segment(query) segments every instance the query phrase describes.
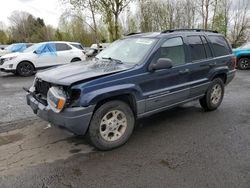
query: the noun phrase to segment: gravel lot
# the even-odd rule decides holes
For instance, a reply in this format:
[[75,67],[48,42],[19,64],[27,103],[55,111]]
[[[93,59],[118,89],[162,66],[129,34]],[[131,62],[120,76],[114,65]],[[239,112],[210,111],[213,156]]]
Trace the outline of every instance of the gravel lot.
[[23,86],[27,87],[32,84],[33,78],[22,78],[7,74],[0,73],[0,188],[19,187],[29,188],[42,187],[46,188],[99,187],[167,187],[175,188],[194,187],[201,188],[205,187],[212,188],[250,188],[250,182],[250,71],[238,71],[235,79],[226,89],[225,97],[221,106],[217,111],[206,113],[200,108],[197,101],[153,116],[139,121],[131,138],[127,144],[120,148],[107,152],[96,151],[81,137],[76,137],[64,130],[53,127],[49,128],[47,123],[34,116],[25,103],[25,93],[22,89]]

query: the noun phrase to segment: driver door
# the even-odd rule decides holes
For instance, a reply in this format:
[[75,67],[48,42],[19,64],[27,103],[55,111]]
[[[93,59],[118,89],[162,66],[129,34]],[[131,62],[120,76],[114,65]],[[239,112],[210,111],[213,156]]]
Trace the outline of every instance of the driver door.
[[188,83],[189,77],[189,71],[188,66],[186,63],[185,48],[182,37],[175,37],[166,40],[154,55],[153,59],[151,63],[156,63],[159,58],[167,58],[171,59],[173,63],[173,67],[169,69],[156,70],[152,72],[148,72],[148,73],[145,77],[144,82],[140,85],[143,91],[146,98],[146,112],[155,111],[161,111],[161,110],[172,106],[182,102],[188,99],[189,94],[190,90]]

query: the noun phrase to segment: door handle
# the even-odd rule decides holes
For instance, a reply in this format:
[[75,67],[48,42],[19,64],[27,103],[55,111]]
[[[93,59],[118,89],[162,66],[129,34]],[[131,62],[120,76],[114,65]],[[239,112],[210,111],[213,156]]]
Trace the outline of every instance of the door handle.
[[218,64],[216,63],[211,63],[210,62],[209,67],[214,67]]
[[179,70],[179,74],[186,74],[190,72],[190,70],[189,69],[185,69],[180,71]]

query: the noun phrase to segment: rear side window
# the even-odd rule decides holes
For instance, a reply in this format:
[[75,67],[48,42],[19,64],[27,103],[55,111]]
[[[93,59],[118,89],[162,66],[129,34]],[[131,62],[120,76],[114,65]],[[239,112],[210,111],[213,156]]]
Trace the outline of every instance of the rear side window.
[[72,49],[70,46],[64,43],[57,43],[55,44],[56,48],[56,51],[64,51]]
[[80,44],[72,44],[71,42],[71,45],[81,50],[83,50],[83,46]]
[[231,53],[231,50],[225,38],[221,36],[208,36],[208,37],[210,40],[212,44],[214,51],[216,57],[227,55]]
[[201,39],[200,36],[188,36],[189,44],[191,52],[191,57],[192,61],[203,60],[201,59],[206,59],[207,57],[206,53],[205,48]]

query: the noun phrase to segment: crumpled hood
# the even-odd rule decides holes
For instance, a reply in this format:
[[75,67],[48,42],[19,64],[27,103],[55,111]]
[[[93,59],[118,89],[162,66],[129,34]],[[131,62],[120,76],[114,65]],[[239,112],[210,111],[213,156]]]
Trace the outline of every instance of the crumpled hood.
[[97,61],[93,60],[91,61],[85,61],[77,62],[61,66],[59,66],[55,68],[48,69],[44,71],[37,73],[36,77],[43,80],[47,82],[53,83],[55,84],[68,86],[76,82],[81,81],[92,78],[109,74],[119,72],[130,69],[131,68],[135,66],[133,65],[123,64],[119,64],[115,62],[97,60]]

